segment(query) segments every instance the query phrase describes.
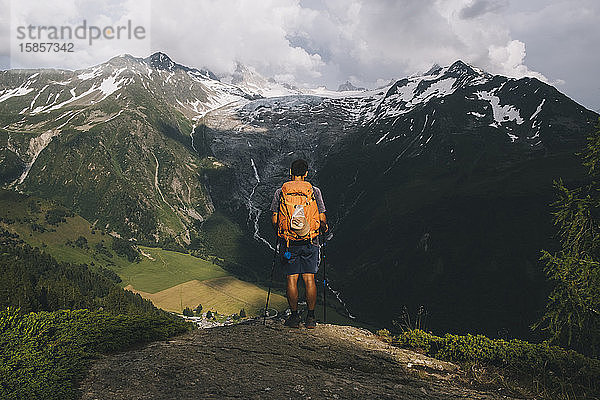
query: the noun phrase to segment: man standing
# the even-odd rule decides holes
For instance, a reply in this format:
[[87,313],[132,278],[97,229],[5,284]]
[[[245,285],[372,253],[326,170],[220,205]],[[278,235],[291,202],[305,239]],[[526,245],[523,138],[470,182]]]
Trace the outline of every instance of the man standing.
[[291,164],[290,173],[291,179],[275,192],[271,207],[272,215],[272,223],[281,243],[280,250],[280,261],[287,277],[287,285],[286,292],[291,314],[285,322],[286,326],[298,328],[301,320],[298,310],[298,279],[300,274],[305,284],[308,313],[305,320],[306,328],[315,328],[316,322],[314,313],[317,295],[315,276],[318,270],[320,258],[319,251],[319,234],[328,230],[325,213],[325,207],[320,190],[304,180],[309,172],[306,160],[298,159]]

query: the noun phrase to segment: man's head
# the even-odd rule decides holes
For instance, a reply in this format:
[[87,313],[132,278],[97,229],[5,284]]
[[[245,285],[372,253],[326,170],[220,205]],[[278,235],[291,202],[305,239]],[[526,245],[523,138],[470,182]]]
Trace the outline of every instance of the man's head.
[[290,174],[294,177],[305,177],[308,171],[308,165],[306,161],[302,159],[298,159],[294,161],[291,163]]

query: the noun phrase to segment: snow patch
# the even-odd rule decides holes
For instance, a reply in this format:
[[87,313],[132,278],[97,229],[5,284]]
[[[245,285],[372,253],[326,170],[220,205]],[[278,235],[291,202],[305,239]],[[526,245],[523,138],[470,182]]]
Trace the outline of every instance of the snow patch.
[[118,69],[114,74],[109,77],[104,79],[100,85],[99,89],[104,95],[103,99],[107,97],[119,89],[125,83],[126,79],[122,79],[117,82],[116,79],[126,68]]
[[191,146],[194,150],[194,151],[198,152],[196,148],[195,147],[194,142],[194,138],[193,136],[196,126],[195,122],[192,126],[192,128],[190,134],[191,142]]
[[485,116],[485,114],[483,114],[476,112],[469,112],[466,114],[471,115],[472,115],[478,118],[481,118]]
[[[363,123],[368,123],[373,122],[378,119],[387,119],[396,118],[411,111],[416,107],[429,101],[435,98],[442,98],[452,94],[456,89],[456,78],[450,77],[444,79],[440,79],[436,76],[427,76],[423,77],[415,77],[407,79],[403,84],[396,87],[395,92],[386,97],[384,97],[371,106],[376,109],[366,113],[367,117]],[[431,82],[424,91],[420,91],[419,87],[423,81]],[[376,114],[375,112],[380,106],[383,112]]]
[[151,255],[152,254],[146,253],[142,250],[144,249],[142,249],[138,247],[138,251],[139,250],[141,255],[151,260],[151,261],[155,261],[155,257],[154,259]]
[[94,78],[100,75],[101,75],[101,70],[102,68],[103,67],[99,66],[94,68],[89,72],[85,72],[78,75],[77,78],[83,81],[86,80]]
[[33,109],[34,104],[39,97],[49,86],[48,84],[42,88],[34,98],[30,104],[30,109]]
[[100,86],[100,91],[106,96],[108,96],[120,88],[119,87],[115,82],[115,78],[116,77],[112,76],[103,80]]
[[531,115],[530,120],[533,120],[541,111],[546,99],[543,99],[541,103],[542,104],[539,104],[535,112]]
[[99,85],[95,84],[87,90],[77,96],[76,92],[76,88],[71,88],[70,92],[72,96],[71,98],[61,103],[38,107],[32,111],[32,114],[43,112],[48,112],[59,109],[74,102],[84,98],[89,95],[102,94],[102,98],[95,100],[91,100],[90,103],[95,103],[105,99],[126,84],[131,82],[131,78],[123,78],[117,81],[117,78],[121,72],[126,69],[124,68],[116,71],[109,77],[104,79]]
[[23,96],[33,91],[34,89],[28,87],[29,82],[27,82],[27,84],[22,85],[19,87],[5,91],[0,97],[0,103],[5,101],[13,97],[18,97]]
[[380,138],[379,139],[376,143],[377,146],[381,141],[382,141],[388,136],[389,132],[386,133]]
[[260,183],[260,178],[255,164],[253,159],[251,157],[251,164],[253,169],[254,175],[257,181],[257,183]]
[[[490,103],[493,112],[494,122],[490,126],[497,127],[506,122],[513,121],[519,125],[524,122],[520,115],[520,113],[518,109],[512,105],[500,105],[500,99],[495,94],[495,90],[490,91],[492,92],[482,91],[476,92],[475,94],[480,100],[484,100]],[[513,141],[514,135],[509,135]]]
[[188,216],[196,220],[203,221],[204,219],[195,209],[191,208],[185,208],[185,210]]

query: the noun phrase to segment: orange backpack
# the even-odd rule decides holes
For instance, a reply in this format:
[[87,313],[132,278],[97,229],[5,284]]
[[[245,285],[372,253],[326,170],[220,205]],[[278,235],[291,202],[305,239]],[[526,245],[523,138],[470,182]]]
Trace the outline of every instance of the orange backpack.
[[285,182],[281,189],[281,196],[279,201],[278,230],[278,236],[285,240],[289,247],[289,240],[298,241],[312,239],[319,234],[320,221],[318,209],[312,185],[308,182],[300,180]]

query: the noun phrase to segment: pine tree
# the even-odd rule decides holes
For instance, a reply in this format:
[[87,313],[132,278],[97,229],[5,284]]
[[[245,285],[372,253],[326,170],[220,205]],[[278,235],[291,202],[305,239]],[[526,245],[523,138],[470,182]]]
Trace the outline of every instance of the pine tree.
[[585,165],[588,169],[590,180],[589,184],[572,189],[567,188],[562,181],[554,182],[558,192],[558,200],[553,204],[555,225],[558,226],[561,245],[561,250],[555,255],[543,250],[541,259],[545,264],[546,275],[553,284],[553,289],[549,297],[545,314],[533,327],[541,327],[549,331],[554,342],[592,356],[598,356],[600,352],[600,181],[600,119],[596,129],[588,139],[588,143],[583,155]]
[[203,308],[201,304],[199,304],[194,310],[194,311],[196,315],[197,316],[201,316],[202,314],[202,310]]

